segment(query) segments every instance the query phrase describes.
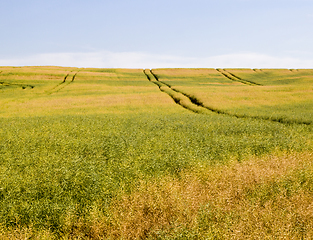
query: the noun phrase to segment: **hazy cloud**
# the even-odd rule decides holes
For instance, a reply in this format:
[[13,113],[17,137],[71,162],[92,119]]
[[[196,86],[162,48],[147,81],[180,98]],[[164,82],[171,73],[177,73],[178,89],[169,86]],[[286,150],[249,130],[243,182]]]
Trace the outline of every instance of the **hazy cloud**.
[[175,68],[179,67],[202,68],[278,68],[312,68],[313,64],[313,59],[308,60],[289,57],[275,57],[263,54],[255,53],[243,53],[212,56],[203,58],[189,57],[181,57],[177,56],[152,54],[140,52],[123,52],[117,53],[105,51],[101,52],[77,53],[51,53],[32,55],[24,57],[7,59],[0,59],[0,65],[5,66],[41,66],[52,65],[61,66],[84,67],[111,68]]

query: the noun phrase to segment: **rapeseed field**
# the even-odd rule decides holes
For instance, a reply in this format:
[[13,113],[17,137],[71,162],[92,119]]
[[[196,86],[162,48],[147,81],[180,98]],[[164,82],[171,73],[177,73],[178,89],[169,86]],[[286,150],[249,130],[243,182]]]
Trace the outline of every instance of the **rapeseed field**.
[[313,121],[313,70],[303,69],[138,69],[105,69],[49,67],[0,67],[0,239],[281,239],[313,239]]

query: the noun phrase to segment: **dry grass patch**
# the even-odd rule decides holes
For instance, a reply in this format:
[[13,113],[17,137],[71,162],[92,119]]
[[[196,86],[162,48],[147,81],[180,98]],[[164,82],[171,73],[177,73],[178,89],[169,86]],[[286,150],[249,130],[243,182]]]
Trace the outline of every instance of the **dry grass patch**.
[[45,231],[46,230],[37,231],[31,228],[23,229],[19,229],[17,228],[10,231],[2,229],[0,225],[0,239],[3,240],[10,240],[15,239],[22,240],[26,240],[30,239],[35,240],[46,240],[53,239],[55,238],[51,232],[47,230]]
[[112,205],[111,213],[113,228],[109,229],[105,226],[102,226],[103,233],[114,238],[131,239],[166,237],[174,237],[174,230],[181,233],[185,232],[186,236],[201,238],[250,239],[264,239],[313,237],[313,195],[304,187],[298,186],[299,182],[298,176],[303,170],[312,172],[312,154],[299,154],[270,157],[263,159],[254,159],[241,164],[233,163],[227,167],[223,166],[181,173],[178,179],[167,178],[147,183],[141,183],[136,192],[128,196],[126,195]]

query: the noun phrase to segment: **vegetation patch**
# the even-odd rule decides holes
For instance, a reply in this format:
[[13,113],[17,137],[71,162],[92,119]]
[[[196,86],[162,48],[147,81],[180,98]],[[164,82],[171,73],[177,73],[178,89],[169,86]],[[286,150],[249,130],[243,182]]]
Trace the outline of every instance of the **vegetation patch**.
[[[51,67],[26,67],[18,68],[0,67],[2,81],[8,81],[36,86],[28,91],[18,88],[0,89],[0,193],[0,239],[243,239],[312,238],[312,183],[313,131],[311,122],[305,123],[312,116],[311,99],[311,85],[307,84],[311,70],[272,70],[226,69],[239,78],[263,84],[257,86],[234,82],[213,69],[157,69],[153,70],[129,69],[86,69]],[[282,73],[280,84],[274,79]],[[282,117],[284,121],[268,120]],[[267,73],[269,80],[262,76]]]

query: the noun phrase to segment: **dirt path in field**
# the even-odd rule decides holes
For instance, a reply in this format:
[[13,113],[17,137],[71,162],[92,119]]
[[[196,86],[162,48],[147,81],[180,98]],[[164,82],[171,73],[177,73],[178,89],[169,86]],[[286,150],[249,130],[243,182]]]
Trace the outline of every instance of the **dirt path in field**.
[[239,82],[247,85],[256,86],[261,86],[263,85],[247,80],[245,80],[224,69],[215,69],[225,77],[233,81]]
[[[245,119],[251,119],[262,120],[281,123],[284,124],[297,124],[312,125],[313,123],[312,121],[301,121],[294,119],[287,119],[280,117],[255,116],[244,115],[238,114],[232,114],[225,111],[210,107],[206,106],[202,101],[194,96],[182,91],[177,89],[169,84],[165,82],[160,80],[158,76],[151,70],[147,73],[147,70],[144,70],[144,73],[148,79],[148,80],[152,82],[158,86],[160,90],[168,94],[176,103],[189,110],[196,113],[205,113],[204,110],[219,114],[221,114],[233,117]],[[192,104],[188,104],[183,101],[187,99]],[[167,88],[169,90],[164,90]],[[177,96],[174,95],[177,94]]]

